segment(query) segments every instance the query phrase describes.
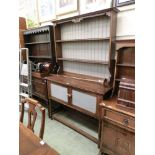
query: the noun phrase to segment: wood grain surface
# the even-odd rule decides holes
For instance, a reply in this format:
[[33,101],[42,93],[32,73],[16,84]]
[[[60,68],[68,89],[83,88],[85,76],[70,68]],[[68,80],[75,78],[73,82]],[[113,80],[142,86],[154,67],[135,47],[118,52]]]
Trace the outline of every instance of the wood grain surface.
[[40,143],[41,139],[34,134],[31,130],[27,128],[21,123],[20,122],[19,129],[19,155],[59,155],[59,153],[55,150],[45,143],[43,145]]

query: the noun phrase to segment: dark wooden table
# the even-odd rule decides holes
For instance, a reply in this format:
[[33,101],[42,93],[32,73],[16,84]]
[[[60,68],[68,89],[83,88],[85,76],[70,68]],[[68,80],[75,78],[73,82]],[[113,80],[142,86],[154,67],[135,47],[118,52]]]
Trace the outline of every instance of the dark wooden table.
[[48,145],[46,143],[42,144],[39,142],[43,141],[38,137],[30,130],[27,128],[21,123],[20,122],[19,129],[19,155],[60,155],[60,154]]

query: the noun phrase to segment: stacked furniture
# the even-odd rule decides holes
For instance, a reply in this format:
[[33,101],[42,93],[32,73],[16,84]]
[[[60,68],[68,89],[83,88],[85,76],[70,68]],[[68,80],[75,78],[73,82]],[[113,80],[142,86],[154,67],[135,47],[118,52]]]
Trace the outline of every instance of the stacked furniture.
[[[24,35],[25,45],[29,50],[29,58],[32,62],[32,91],[33,97],[38,97],[38,98],[43,100],[47,105],[48,106],[47,84],[46,78],[44,77],[48,75],[37,70],[35,66],[36,66],[41,63],[41,64],[46,63],[50,63],[54,65],[55,61],[55,52],[53,32],[53,27],[51,26],[42,26],[44,27],[35,28],[24,31]],[[51,71],[52,73],[52,70]]]
[[116,84],[115,88],[118,89],[119,89],[118,94],[118,102],[117,102],[120,106],[124,106],[130,108],[134,108],[135,106],[135,86],[135,47],[133,46],[135,45],[127,47],[129,46],[122,47],[117,50],[117,55],[116,72]]
[[135,147],[135,110],[134,112],[135,104],[135,54],[134,41],[129,40],[131,41],[118,41],[117,46],[116,66],[115,79],[115,84],[114,95],[111,99],[105,100],[104,99],[100,105],[101,106],[100,113],[100,121],[99,140],[100,154],[106,153],[110,155],[116,155],[114,154],[125,155],[134,155]]
[[[56,60],[60,67],[57,75],[52,75],[47,77],[48,89],[48,98],[51,100],[50,105],[50,117],[62,122],[64,121],[58,119],[54,114],[54,109],[52,105],[57,102],[65,106],[78,111],[99,120],[99,104],[112,90],[114,78],[114,71],[115,45],[116,21],[116,15],[118,11],[116,8],[112,8],[104,10],[95,12],[72,17],[65,19],[58,20],[54,21],[54,32],[55,42]],[[98,143],[98,139],[90,138],[92,136],[85,134],[88,138]]]
[[100,136],[100,154],[106,153],[110,155],[134,155],[135,149],[135,117],[134,110],[127,109],[125,110],[118,106],[117,106],[115,97],[111,99],[106,101],[104,101],[100,104],[101,106],[101,114],[100,129],[101,127]]

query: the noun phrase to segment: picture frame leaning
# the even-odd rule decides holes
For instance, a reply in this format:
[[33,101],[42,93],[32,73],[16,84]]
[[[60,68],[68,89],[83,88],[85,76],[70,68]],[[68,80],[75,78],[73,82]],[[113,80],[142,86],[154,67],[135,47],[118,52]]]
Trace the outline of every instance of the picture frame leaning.
[[77,11],[78,9],[78,1],[76,0],[56,0],[56,15],[62,15]]
[[38,12],[39,23],[42,23],[54,20],[55,19],[56,19],[55,4],[55,0],[37,0]]
[[84,13],[94,12],[96,11],[105,9],[110,8],[113,6],[113,0],[80,0],[80,14],[86,14]]
[[135,0],[115,0],[115,5],[116,7],[128,5],[136,3],[135,2]]

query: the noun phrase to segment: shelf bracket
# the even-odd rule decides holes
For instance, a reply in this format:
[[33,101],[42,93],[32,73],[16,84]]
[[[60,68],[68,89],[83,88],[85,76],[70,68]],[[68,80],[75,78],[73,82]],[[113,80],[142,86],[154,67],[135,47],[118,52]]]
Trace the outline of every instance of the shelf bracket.
[[111,13],[110,12],[106,12],[105,15],[109,17],[111,16]]
[[73,23],[77,23],[82,22],[80,21],[84,19],[82,18],[76,18],[72,20]]

